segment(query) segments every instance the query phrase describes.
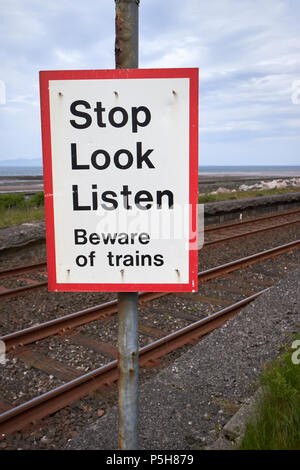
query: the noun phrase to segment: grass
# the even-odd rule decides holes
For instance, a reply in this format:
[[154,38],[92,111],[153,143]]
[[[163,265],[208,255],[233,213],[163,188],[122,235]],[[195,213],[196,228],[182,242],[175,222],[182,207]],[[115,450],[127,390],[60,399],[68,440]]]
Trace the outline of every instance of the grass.
[[[292,361],[292,355],[295,351],[286,346],[285,351],[281,357],[265,368],[261,378],[261,383],[263,392],[261,400],[258,403],[255,412],[250,420],[247,424],[245,434],[239,449],[244,450],[300,450],[300,364],[294,364]],[[294,338],[300,340],[300,332]]]
[[268,195],[283,194],[300,191],[300,188],[284,188],[286,189],[281,189],[259,190],[237,191],[234,193],[209,194],[200,195],[198,199],[198,203],[206,203],[215,202],[233,199],[237,199],[266,196]]
[[[24,194],[6,194],[0,195],[0,228],[23,223],[27,222],[31,222],[44,220],[44,192],[39,192],[30,198],[25,199]],[[215,202],[233,199],[239,199],[253,197],[259,197],[267,195],[282,194],[293,192],[300,191],[300,188],[288,188],[284,189],[260,190],[238,191],[234,193],[226,193],[214,195],[211,194],[199,195],[199,203],[204,203]]]
[[0,228],[14,225],[18,225],[22,223],[44,220],[44,192],[38,192],[33,196],[26,199],[24,194],[6,194],[0,195]]

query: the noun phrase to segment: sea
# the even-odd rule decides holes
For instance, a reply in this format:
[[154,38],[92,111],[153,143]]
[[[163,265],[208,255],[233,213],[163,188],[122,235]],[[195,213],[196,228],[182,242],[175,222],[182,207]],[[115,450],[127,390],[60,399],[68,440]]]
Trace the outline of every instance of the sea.
[[[300,176],[300,165],[286,166],[280,166],[276,165],[270,166],[255,165],[249,166],[207,166],[199,166],[199,175],[226,175],[224,176],[233,175],[254,175],[294,176]],[[41,176],[43,175],[43,167],[18,166],[0,166],[0,176]]]
[[42,176],[43,174],[43,168],[41,167],[19,166],[1,166],[0,164],[0,176]]
[[269,166],[258,165],[244,166],[229,166],[199,166],[199,174],[253,174],[268,174],[273,173],[285,175],[287,173],[291,174],[295,173],[295,176],[300,176],[300,165],[289,166],[287,165],[281,166],[277,165]]

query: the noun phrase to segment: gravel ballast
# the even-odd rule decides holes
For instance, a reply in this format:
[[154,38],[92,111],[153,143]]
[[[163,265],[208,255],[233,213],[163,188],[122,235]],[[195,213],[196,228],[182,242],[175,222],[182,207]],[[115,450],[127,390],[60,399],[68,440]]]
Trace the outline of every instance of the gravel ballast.
[[[253,332],[248,328],[240,338],[241,348],[235,354],[236,365],[234,371],[235,382],[239,382],[239,366],[241,371],[241,380],[245,382],[243,371],[249,377],[247,394],[239,390],[234,382],[232,396],[229,392],[232,382],[223,365],[224,348],[221,342],[210,347],[211,361],[217,368],[215,384],[209,386],[200,374],[203,355],[205,368],[212,367],[201,349],[198,360],[190,355],[184,364],[177,359],[174,370],[170,365],[183,351],[174,352],[151,369],[140,368],[140,395],[141,404],[140,447],[151,449],[196,449],[213,446],[224,431],[224,426],[254,392],[256,387],[256,372],[252,381],[252,368],[258,370],[247,357],[249,341],[265,342],[260,337],[262,329],[254,324]],[[139,314],[140,325],[144,327],[143,333],[139,335],[141,347],[160,336],[144,333],[147,328],[162,335],[182,327],[231,303],[277,282],[288,272],[300,266],[300,250],[296,249],[222,278],[199,285],[198,299],[180,296],[167,296],[140,307]],[[13,353],[8,355],[7,367],[2,371],[3,397],[13,406],[61,384],[61,378],[52,373],[30,366],[31,354],[35,359],[40,353],[53,367],[60,363],[78,373],[97,367],[111,359],[82,348],[76,339],[85,334],[96,340],[109,342],[116,347],[116,318],[104,323],[98,321],[84,325],[69,334],[41,341],[25,348],[29,352],[23,357]],[[81,435],[94,431],[85,431],[85,427],[95,424],[96,434],[94,443],[84,438],[83,448],[115,449],[117,445],[117,408],[111,408],[116,405],[117,389],[107,396],[100,391],[83,398],[24,431],[8,436],[0,444],[0,448],[11,449],[64,449],[81,439]],[[41,290],[22,296],[3,301],[0,310],[2,335],[110,300],[116,294],[106,293],[62,293],[48,292],[46,287]],[[267,236],[263,234],[252,235],[201,250],[199,254],[199,267],[200,271],[289,242],[299,239],[299,224],[270,231]],[[24,225],[0,230],[0,245],[5,240],[7,248],[18,245],[18,248],[0,250],[0,271],[17,265],[43,261],[45,257],[44,228],[33,224]],[[3,281],[3,285],[10,289],[26,282],[28,275]],[[283,310],[283,314],[291,317],[291,327],[299,322],[299,316],[289,314]],[[32,271],[29,279],[41,279],[46,275]],[[216,300],[212,303],[202,301],[199,296],[206,296]],[[277,351],[275,341],[267,345],[272,353]],[[224,392],[218,390],[217,380],[223,381]],[[289,298],[300,299],[289,289]],[[227,349],[238,346],[229,340]],[[112,422],[111,435],[105,435]],[[164,410],[165,405],[170,396],[168,409]],[[153,430],[157,420],[159,430]],[[189,378],[180,377],[184,371]],[[272,323],[272,328],[276,329],[278,324]],[[153,376],[158,373],[157,383]],[[102,419],[104,424],[97,428]]]
[[[265,364],[279,355],[281,346],[292,341],[290,334],[295,333],[300,322],[300,287],[299,283],[300,269],[298,268],[244,309],[224,326],[213,332],[179,358],[170,366],[160,372],[141,387],[139,391],[139,449],[183,449],[188,450],[204,448],[213,444],[217,439],[222,428],[242,405],[254,394],[258,386],[258,380]],[[67,445],[69,449],[117,449],[118,433],[117,406],[93,424],[89,426]]]

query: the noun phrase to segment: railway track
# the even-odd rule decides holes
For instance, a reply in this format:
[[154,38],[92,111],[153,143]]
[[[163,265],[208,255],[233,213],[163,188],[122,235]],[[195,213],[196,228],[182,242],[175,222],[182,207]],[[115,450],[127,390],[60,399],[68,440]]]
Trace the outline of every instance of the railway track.
[[[265,288],[255,292],[233,303],[221,298],[215,299],[206,295],[202,287],[219,278],[227,280],[237,271],[241,280],[243,272],[253,265],[292,252],[300,247],[300,239],[287,244],[230,262],[198,273],[200,287],[198,293],[192,294],[179,294],[170,296],[184,301],[190,308],[192,303],[196,305],[195,309],[200,310],[204,304],[222,304],[227,306],[192,322],[193,310],[175,312],[174,316],[182,314],[188,324],[170,333],[164,334],[153,325],[147,329],[147,325],[142,324],[140,329],[143,334],[148,333],[152,337],[156,335],[160,338],[140,347],[140,362],[141,366],[153,363],[167,353],[186,344],[190,344],[196,341],[202,336],[226,321],[244,306],[266,290]],[[117,359],[83,375],[76,373],[72,380],[57,387],[5,412],[0,415],[0,434],[6,434],[14,432],[54,412],[95,390],[112,386],[118,379]],[[38,354],[23,347],[62,332],[65,334],[69,331],[98,319],[109,321],[117,311],[117,301],[107,303],[50,321],[40,325],[2,336],[1,340],[5,341],[8,350],[18,358],[43,369],[42,359],[38,361]],[[96,351],[106,352],[111,356],[116,356],[116,349],[115,345],[88,340],[88,335],[80,333],[73,336],[66,336],[69,340],[81,345],[85,344]],[[150,300],[154,301],[165,295],[165,293],[146,293],[139,296],[141,311],[149,304]],[[246,292],[245,283],[237,287],[236,280],[231,288],[231,292]],[[255,281],[260,287],[273,284],[267,280],[262,280],[261,276]],[[247,289],[254,289],[253,284],[247,279]],[[69,370],[62,367],[62,377]],[[143,313],[140,321],[144,322],[145,315]],[[53,364],[48,363],[48,371]],[[278,271],[278,261],[276,267]]]
[[[209,227],[205,229],[205,242],[203,248],[207,248],[244,237],[287,227],[300,223],[300,218],[296,218],[300,215],[300,210],[287,211],[288,212],[256,218],[257,219],[237,222],[214,227]],[[4,280],[4,284],[0,285],[0,299],[3,300],[33,292],[41,289],[47,287],[48,283],[47,278],[47,265],[46,260],[42,262],[20,266],[0,271],[0,279]],[[36,278],[28,277],[20,277],[21,274],[37,273]],[[16,282],[24,284],[18,287],[12,287]],[[17,281],[13,278],[18,275]],[[251,230],[247,229],[250,224]],[[280,223],[277,222],[280,218]]]
[[[119,377],[118,360],[114,361],[63,385],[53,390],[10,410],[7,411],[0,415],[0,435],[8,434],[19,430],[44,418],[79,399],[95,390],[103,389],[115,385]],[[267,290],[265,289],[214,314],[166,336],[148,345],[141,348],[139,352],[139,362],[140,366],[148,364],[173,351],[187,344],[193,344],[202,337],[222,325],[245,306]]]
[[[106,318],[117,313],[118,306],[117,299],[109,302],[99,305],[55,319],[48,322],[12,333],[4,336],[0,336],[0,340],[5,342],[7,352],[17,347],[37,341],[57,333],[67,331],[92,321]],[[281,254],[300,247],[300,240],[293,242],[243,258],[198,273],[198,282],[201,283],[244,268],[258,262]],[[139,305],[169,294],[162,292],[158,293],[143,293],[139,295]],[[195,297],[195,294],[177,294],[190,298]]]

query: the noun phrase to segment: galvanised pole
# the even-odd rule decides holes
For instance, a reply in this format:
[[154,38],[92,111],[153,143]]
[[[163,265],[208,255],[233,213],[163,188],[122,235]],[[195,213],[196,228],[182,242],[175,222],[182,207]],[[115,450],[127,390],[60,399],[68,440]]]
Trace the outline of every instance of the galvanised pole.
[[[118,335],[119,361],[119,449],[128,450],[138,450],[138,371],[139,367],[138,358],[138,293],[135,292],[118,293],[119,330]],[[138,16],[139,0],[115,0],[116,6],[116,18],[115,22],[116,28],[115,53],[116,68],[138,68]]]
[[119,355],[119,449],[128,450],[138,450],[138,352],[138,293],[118,293],[119,329],[118,339]]

